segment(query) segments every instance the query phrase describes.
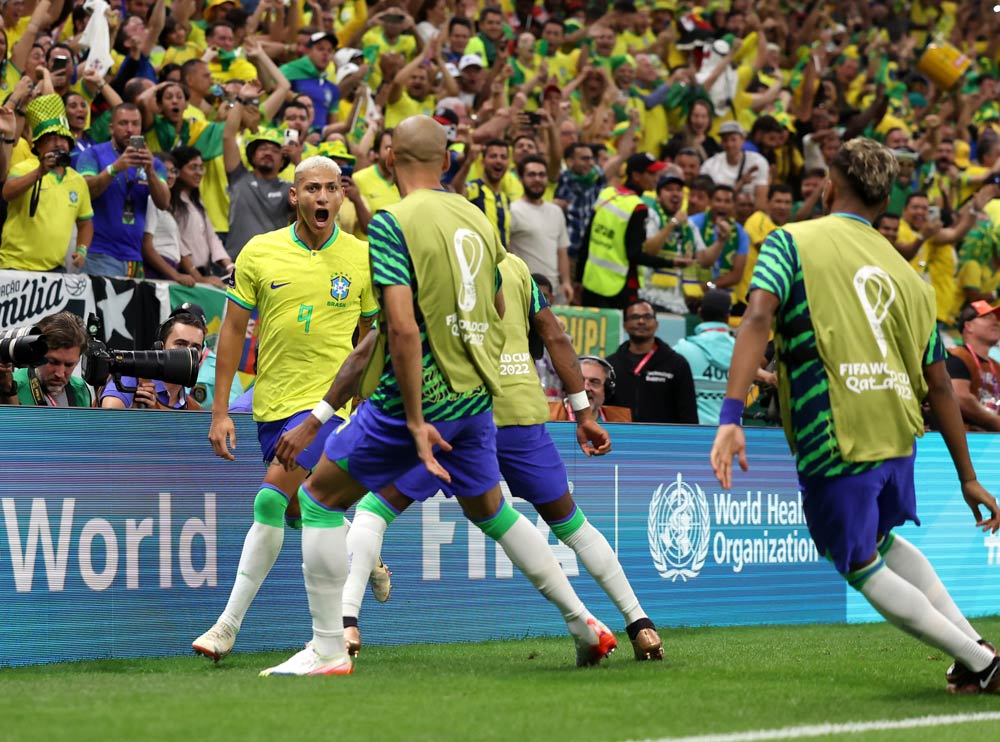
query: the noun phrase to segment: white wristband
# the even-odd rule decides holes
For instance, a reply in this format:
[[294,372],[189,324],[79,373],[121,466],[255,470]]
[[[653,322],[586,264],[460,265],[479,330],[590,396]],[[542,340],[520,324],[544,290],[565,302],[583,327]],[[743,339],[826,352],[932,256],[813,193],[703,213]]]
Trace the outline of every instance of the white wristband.
[[335,411],[333,407],[324,400],[321,400],[315,407],[310,414],[317,418],[321,424],[325,424],[333,416]]
[[585,391],[574,393],[570,393],[567,398],[573,411],[578,412],[590,407],[589,399]]

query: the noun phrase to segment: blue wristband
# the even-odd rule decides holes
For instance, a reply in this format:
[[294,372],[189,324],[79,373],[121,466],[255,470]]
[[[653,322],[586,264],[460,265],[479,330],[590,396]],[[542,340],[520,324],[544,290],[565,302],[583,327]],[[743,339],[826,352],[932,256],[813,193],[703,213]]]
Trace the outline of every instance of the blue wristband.
[[721,407],[719,425],[733,424],[741,425],[744,402],[741,400],[727,397],[724,400]]

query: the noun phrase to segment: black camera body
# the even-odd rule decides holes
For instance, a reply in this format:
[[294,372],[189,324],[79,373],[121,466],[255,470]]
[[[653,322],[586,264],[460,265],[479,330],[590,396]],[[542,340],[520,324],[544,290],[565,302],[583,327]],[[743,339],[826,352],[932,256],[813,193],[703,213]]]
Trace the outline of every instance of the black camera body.
[[[122,387],[121,376],[150,379],[182,385],[188,389],[196,384],[201,357],[195,348],[143,351],[128,351],[109,349],[101,338],[103,334],[102,324],[97,316],[92,314],[87,321],[88,348],[82,359],[83,379],[94,388],[104,386],[110,375],[122,391],[134,393],[134,388]],[[9,363],[19,367],[37,366],[42,364],[48,351],[47,341],[36,325],[0,332],[0,363]]]
[[67,151],[59,151],[56,155],[55,166],[58,167],[64,167],[62,168],[70,167],[71,163],[71,154]]
[[120,391],[131,393],[135,392],[135,387],[123,386],[121,376],[159,380],[168,383],[180,384],[188,389],[196,384],[201,357],[195,348],[142,351],[127,351],[111,349],[100,339],[103,334],[102,324],[98,317],[92,314],[88,317],[87,326],[89,340],[87,352],[83,359],[83,379],[92,386],[99,387],[105,384],[109,376],[113,378]]

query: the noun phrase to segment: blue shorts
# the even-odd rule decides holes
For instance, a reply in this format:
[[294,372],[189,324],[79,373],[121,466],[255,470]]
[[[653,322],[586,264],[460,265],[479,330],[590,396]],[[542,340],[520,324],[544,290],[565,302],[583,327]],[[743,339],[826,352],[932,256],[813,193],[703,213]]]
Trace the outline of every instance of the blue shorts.
[[[312,411],[306,410],[295,414],[288,418],[281,420],[265,422],[258,422],[258,437],[261,447],[264,463],[268,465],[274,460],[276,447],[282,434],[298,425]],[[338,416],[334,415],[328,421],[321,426],[313,442],[299,454],[296,460],[299,465],[307,470],[312,470],[318,462],[323,452],[325,442],[343,421]]]
[[803,508],[810,533],[821,555],[830,555],[839,573],[846,575],[850,572],[850,565],[867,562],[876,551],[878,537],[887,535],[892,528],[910,521],[920,525],[916,512],[916,501],[914,485],[914,455],[887,460],[876,469],[856,475],[827,478],[799,478],[803,494]]
[[[536,505],[547,503],[560,498],[568,489],[568,479],[564,464],[544,424],[529,426],[511,426],[498,428],[496,437],[499,468],[513,495]],[[440,481],[421,465],[394,482],[402,494],[416,501],[422,502],[434,496],[440,488],[448,497],[454,494],[449,485]]]
[[[377,492],[421,464],[405,419],[388,416],[365,401],[353,416],[343,423],[327,441],[325,451],[327,458],[339,464],[358,482],[373,492]],[[453,448],[449,453],[438,449],[435,453],[437,460],[452,475],[451,490],[460,496],[479,496],[493,488],[501,480],[496,458],[496,429],[490,410],[474,416],[457,420],[431,423]]]

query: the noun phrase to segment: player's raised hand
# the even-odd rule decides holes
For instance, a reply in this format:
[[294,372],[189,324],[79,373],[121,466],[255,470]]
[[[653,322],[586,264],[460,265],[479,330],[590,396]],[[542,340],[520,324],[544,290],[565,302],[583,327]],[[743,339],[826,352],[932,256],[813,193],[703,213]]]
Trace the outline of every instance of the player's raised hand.
[[745,451],[746,447],[744,431],[738,424],[719,425],[717,433],[710,455],[710,459],[713,470],[722,487],[727,490],[732,487],[732,465],[733,457],[737,456],[740,467],[744,472],[749,469]]
[[[962,484],[962,491],[963,497],[971,509],[976,520],[976,525],[986,531],[996,533],[1000,527],[1000,508],[995,497],[991,494],[975,479]],[[980,506],[987,508],[989,512],[989,517],[983,518],[981,515]]]
[[588,419],[578,423],[576,433],[577,439],[583,453],[587,456],[599,456],[604,455],[611,451],[611,441],[608,432],[594,420]]
[[425,422],[411,429],[411,434],[415,442],[417,452],[419,457],[430,473],[442,480],[450,483],[451,479],[450,473],[438,462],[433,453],[433,446],[438,446],[444,451],[452,451],[452,446],[442,438],[440,434],[432,424]]
[[286,471],[290,471],[297,465],[296,460],[300,453],[312,443],[321,426],[319,420],[311,414],[306,416],[304,420],[291,429],[282,434],[276,447],[275,456]]
[[221,458],[231,461],[235,461],[235,455],[231,452],[236,450],[237,438],[234,424],[228,413],[217,415],[213,414],[208,437],[213,447],[215,454]]

